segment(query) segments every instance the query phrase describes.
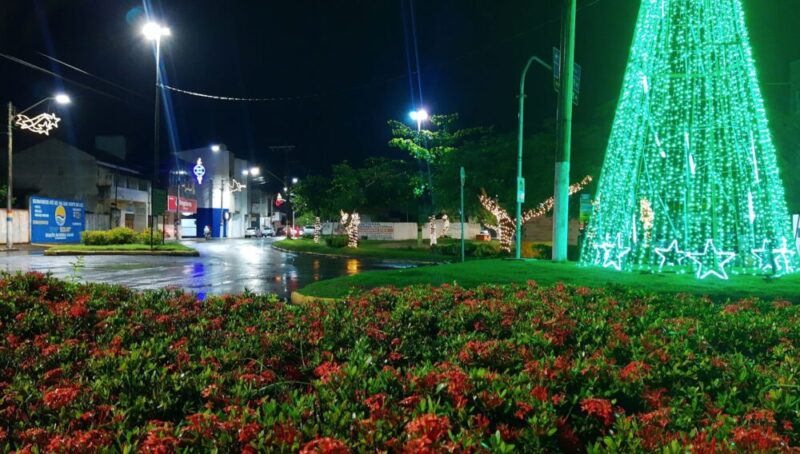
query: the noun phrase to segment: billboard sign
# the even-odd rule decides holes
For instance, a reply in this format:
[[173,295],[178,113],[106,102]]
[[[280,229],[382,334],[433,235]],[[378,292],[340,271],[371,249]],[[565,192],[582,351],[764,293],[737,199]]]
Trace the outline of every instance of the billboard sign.
[[[183,213],[189,213],[193,214],[197,213],[197,203],[195,199],[181,197],[180,201],[181,211]],[[176,212],[177,206],[177,196],[168,195],[168,212]]]
[[30,197],[29,203],[30,211],[31,243],[81,243],[81,234],[85,227],[85,207],[83,202],[39,197]]

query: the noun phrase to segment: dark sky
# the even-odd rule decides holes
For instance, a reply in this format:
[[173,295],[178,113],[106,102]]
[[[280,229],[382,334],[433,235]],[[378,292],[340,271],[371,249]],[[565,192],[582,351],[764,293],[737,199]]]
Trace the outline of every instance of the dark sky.
[[[249,97],[283,97],[317,95],[306,99],[267,103],[237,103],[207,100],[171,93],[172,114],[168,118],[180,148],[195,148],[221,141],[237,154],[283,174],[282,160],[268,151],[269,145],[296,145],[290,173],[300,175],[328,170],[330,164],[345,158],[355,162],[372,155],[401,156],[386,146],[389,136],[387,118],[405,119],[412,106],[404,41],[403,0],[274,1],[270,0],[153,0],[157,16],[169,25],[174,33],[162,46],[168,83],[183,89],[217,95]],[[94,135],[128,135],[134,159],[145,164],[151,157],[154,68],[152,49],[140,36],[142,3],[131,0],[4,0],[0,20],[0,51],[43,67],[91,89],[49,76],[0,58],[0,101],[10,99],[18,106],[26,106],[47,95],[60,84],[75,97],[56,136],[85,148],[91,148]],[[528,55],[537,54],[549,61],[559,38],[559,0],[427,0],[414,3],[425,107],[432,113],[460,112],[464,126],[495,125],[501,133],[515,128],[519,72]],[[579,0],[577,60],[583,66],[582,101],[576,112],[577,119],[589,118],[598,107],[613,102],[618,94],[640,0]],[[762,82],[787,82],[789,62],[800,57],[800,0],[743,0]],[[555,101],[551,75],[534,67],[528,81],[528,131],[535,132],[554,111]],[[764,86],[770,108],[783,108],[785,88]],[[114,86],[44,58],[40,52],[57,58],[119,86]],[[169,151],[167,120],[162,125],[162,154]]]

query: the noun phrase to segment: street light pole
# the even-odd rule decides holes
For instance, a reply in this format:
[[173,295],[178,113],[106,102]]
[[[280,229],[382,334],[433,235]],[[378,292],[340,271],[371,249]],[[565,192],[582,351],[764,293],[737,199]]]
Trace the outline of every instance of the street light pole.
[[573,104],[574,74],[575,32],[576,12],[576,0],[563,0],[562,29],[563,33],[562,42],[561,77],[558,124],[559,128],[559,145],[556,156],[555,175],[553,238],[552,257],[553,261],[566,261],[569,230],[569,184],[571,149],[572,116]]
[[13,222],[12,199],[13,167],[13,105],[10,101],[8,105],[7,142],[8,160],[8,172],[7,197],[6,230],[6,248],[10,250],[13,246],[12,228]]
[[466,175],[463,165],[460,169],[460,212],[461,242],[461,262],[463,263],[465,260],[465,235],[464,220],[465,216],[464,207],[464,188]]
[[525,91],[525,83],[528,71],[534,61],[551,71],[553,68],[538,57],[533,55],[528,61],[523,70],[520,82],[519,109],[518,118],[518,142],[517,165],[516,227],[516,242],[515,255],[516,259],[521,259],[522,215],[522,205],[524,202],[525,191],[524,180],[522,175],[523,169],[524,114],[525,100],[526,96]]
[[[7,134],[8,172],[7,193],[6,202],[7,206],[6,221],[7,225],[6,238],[6,248],[9,250],[13,248],[13,211],[12,207],[13,195],[13,134],[14,108],[13,103],[9,101],[8,104]],[[53,100],[60,104],[69,104],[72,100],[65,94],[57,94],[57,95],[45,98],[32,105],[17,114],[21,117],[27,112],[45,102]],[[57,127],[59,119],[54,117],[55,121],[51,123],[43,130],[20,125],[23,129],[27,129],[39,134],[48,134],[50,130]]]

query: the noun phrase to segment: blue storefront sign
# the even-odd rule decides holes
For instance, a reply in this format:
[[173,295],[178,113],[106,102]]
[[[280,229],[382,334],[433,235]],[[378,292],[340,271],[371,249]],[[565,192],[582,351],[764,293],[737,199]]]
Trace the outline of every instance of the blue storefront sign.
[[30,197],[30,206],[31,243],[80,243],[81,233],[85,227],[85,207],[83,202],[39,197]]

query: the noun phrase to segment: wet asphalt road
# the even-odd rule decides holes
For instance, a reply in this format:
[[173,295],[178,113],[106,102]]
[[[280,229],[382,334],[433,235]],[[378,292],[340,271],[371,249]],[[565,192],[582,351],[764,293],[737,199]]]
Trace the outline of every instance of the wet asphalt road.
[[81,281],[88,281],[121,284],[132,288],[149,289],[171,286],[200,294],[222,294],[249,290],[260,293],[271,292],[287,297],[293,292],[314,281],[352,274],[368,270],[408,267],[409,264],[311,256],[278,251],[271,247],[274,238],[257,239],[237,239],[202,241],[188,241],[183,243],[199,250],[201,257],[126,256],[85,256],[80,267],[77,257],[46,257],[39,251],[21,252],[0,254],[0,271],[32,271],[49,272],[60,278],[76,277]]

